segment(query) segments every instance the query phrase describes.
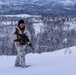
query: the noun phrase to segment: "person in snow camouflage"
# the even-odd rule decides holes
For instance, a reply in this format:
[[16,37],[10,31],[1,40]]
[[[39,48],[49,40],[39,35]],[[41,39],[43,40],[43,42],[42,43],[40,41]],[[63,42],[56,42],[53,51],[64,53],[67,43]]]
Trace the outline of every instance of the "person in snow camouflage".
[[[31,40],[31,37],[29,32],[26,28],[24,21],[25,20],[19,20],[18,25],[15,29],[16,30],[12,30],[15,31],[13,33],[13,37],[12,37],[15,44],[16,50],[17,48],[17,53],[18,53],[16,58],[15,65],[16,67],[21,66],[22,68],[26,67],[25,68],[29,65],[26,65],[25,60],[25,53],[26,55],[25,49],[27,44],[30,44],[31,45],[29,41]],[[28,39],[28,42],[25,40]],[[24,37],[27,36],[27,38]]]

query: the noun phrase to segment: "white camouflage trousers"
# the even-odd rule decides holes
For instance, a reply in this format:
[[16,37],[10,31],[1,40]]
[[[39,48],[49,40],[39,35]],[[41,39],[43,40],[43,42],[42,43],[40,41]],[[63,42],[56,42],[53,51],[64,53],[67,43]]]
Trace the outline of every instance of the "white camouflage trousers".
[[26,45],[16,45],[17,53],[16,61],[15,62],[15,66],[20,66],[24,68],[25,66],[26,68],[25,57],[25,53]]

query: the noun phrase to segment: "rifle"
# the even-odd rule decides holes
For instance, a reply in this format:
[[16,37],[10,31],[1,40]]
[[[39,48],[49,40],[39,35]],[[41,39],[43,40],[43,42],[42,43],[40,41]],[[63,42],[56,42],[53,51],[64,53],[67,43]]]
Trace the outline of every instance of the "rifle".
[[31,43],[30,42],[28,37],[24,34],[19,34],[17,31],[14,33],[20,36],[21,36],[23,42],[27,42],[27,46],[28,44],[32,49],[34,54],[34,48],[33,48]]

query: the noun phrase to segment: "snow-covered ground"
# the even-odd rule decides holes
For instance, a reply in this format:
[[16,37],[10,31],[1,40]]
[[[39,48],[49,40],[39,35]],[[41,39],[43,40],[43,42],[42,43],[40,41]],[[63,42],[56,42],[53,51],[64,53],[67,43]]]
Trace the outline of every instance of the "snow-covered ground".
[[70,54],[67,52],[68,53],[64,54],[65,53],[65,49],[60,50],[52,52],[43,53],[39,54],[35,53],[35,54],[30,53],[26,55],[26,63],[31,65],[32,66],[27,68],[15,67],[14,65],[14,61],[15,63],[16,56],[0,56],[0,75],[76,75],[76,46],[68,48],[72,50],[72,53]]

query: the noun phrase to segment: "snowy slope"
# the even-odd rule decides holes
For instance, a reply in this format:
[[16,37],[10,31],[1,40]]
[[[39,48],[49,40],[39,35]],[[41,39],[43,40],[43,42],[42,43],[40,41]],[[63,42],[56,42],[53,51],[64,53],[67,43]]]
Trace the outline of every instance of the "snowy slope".
[[61,3],[65,5],[70,5],[71,4],[72,5],[76,3],[76,0],[0,0],[0,3],[17,3],[21,2],[19,3],[25,2],[32,3],[42,1],[40,2],[45,2],[45,3],[54,1],[55,2]]
[[58,51],[46,53],[38,54],[37,53],[33,54],[32,53],[28,54],[27,54],[26,58],[26,62],[29,64],[31,64],[31,67],[27,68],[14,67],[14,62],[16,57],[14,56],[0,56],[0,75],[76,75],[76,46],[70,48],[68,48],[72,50],[72,54],[68,54],[67,52],[66,56],[64,53],[65,49],[60,50]]
[[48,3],[53,2],[61,4],[66,6],[70,5],[70,6],[75,4],[76,2],[76,0],[39,0],[36,2],[41,1],[44,3]]
[[0,15],[4,14],[2,15],[7,14],[29,14],[27,13],[34,15],[49,14],[47,13],[51,14],[49,13],[54,14],[58,14],[56,15],[62,14],[60,15],[65,14],[66,15],[71,14],[69,15],[75,14],[76,15],[75,11],[76,13],[76,0],[0,0],[0,11],[1,9],[0,14]]
[[26,17],[31,17],[31,15],[25,14],[20,14],[16,15],[2,15],[0,16],[11,17],[23,17],[28,18]]

